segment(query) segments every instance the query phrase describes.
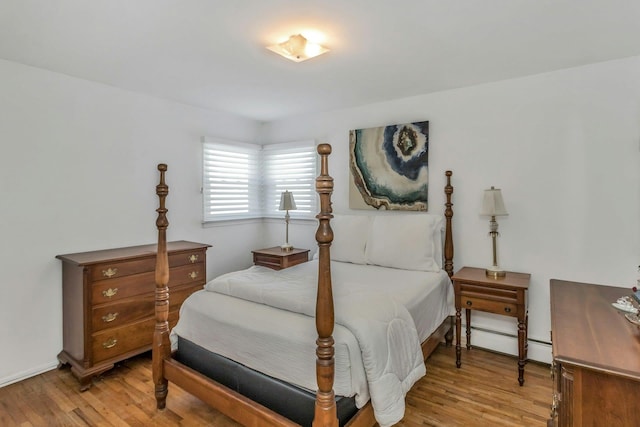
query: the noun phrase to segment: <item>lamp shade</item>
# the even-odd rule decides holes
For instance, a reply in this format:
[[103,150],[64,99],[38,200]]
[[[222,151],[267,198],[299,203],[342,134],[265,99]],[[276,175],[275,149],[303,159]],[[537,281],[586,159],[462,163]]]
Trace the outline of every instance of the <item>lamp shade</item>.
[[296,210],[296,206],[294,198],[292,193],[288,191],[285,191],[281,193],[281,198],[280,203],[279,210]]
[[503,198],[500,189],[496,189],[492,186],[490,189],[484,190],[484,194],[482,210],[481,215],[490,216],[507,216],[508,214],[504,204]]

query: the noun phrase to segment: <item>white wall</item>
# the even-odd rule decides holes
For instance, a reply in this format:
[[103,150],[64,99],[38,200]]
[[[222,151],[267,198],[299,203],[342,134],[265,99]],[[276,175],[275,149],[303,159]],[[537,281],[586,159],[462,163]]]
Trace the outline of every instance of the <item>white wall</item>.
[[250,142],[259,139],[260,126],[256,122],[227,114],[208,111],[124,91],[111,87],[0,60],[0,240],[1,277],[0,284],[0,341],[2,345],[2,362],[0,366],[0,386],[55,366],[57,354],[62,348],[61,264],[54,256],[60,254],[115,247],[153,243],[157,240],[155,226],[157,200],[155,189],[158,180],[157,163],[168,163],[167,182],[171,189],[167,201],[169,221],[168,238],[172,240],[190,240],[213,244],[208,253],[208,276],[251,265],[250,250],[262,245],[262,222],[226,227],[201,228],[201,159],[200,136],[207,135]]
[[[493,185],[502,190],[510,217],[498,218],[500,235],[498,241],[499,263],[508,270],[532,273],[529,297],[529,338],[549,343],[549,278],[555,278],[623,286],[633,286],[640,254],[640,57],[627,59],[376,104],[346,110],[294,117],[271,123],[265,127],[263,138],[269,142],[309,139],[331,143],[330,172],[336,181],[333,202],[334,212],[348,212],[348,133],[350,129],[426,120],[430,120],[430,211],[442,212],[444,170],[453,169],[455,266],[486,266],[491,264],[491,242],[488,236],[488,219],[479,215],[483,190]],[[516,340],[492,336],[479,331],[471,338],[475,345],[517,354]],[[472,325],[516,335],[515,323],[499,316],[474,314]],[[550,360],[549,346],[538,348],[534,342],[529,344],[531,359]]]

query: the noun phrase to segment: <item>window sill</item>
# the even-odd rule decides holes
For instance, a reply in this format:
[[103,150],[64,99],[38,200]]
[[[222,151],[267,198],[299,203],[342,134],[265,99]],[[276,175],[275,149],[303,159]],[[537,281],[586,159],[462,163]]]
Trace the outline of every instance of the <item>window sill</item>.
[[[221,227],[226,226],[250,224],[261,223],[277,223],[284,222],[284,217],[280,218],[272,217],[263,217],[261,218],[254,218],[232,219],[202,222],[202,227],[205,228]],[[316,218],[291,218],[289,222],[292,224],[306,224],[318,222]]]

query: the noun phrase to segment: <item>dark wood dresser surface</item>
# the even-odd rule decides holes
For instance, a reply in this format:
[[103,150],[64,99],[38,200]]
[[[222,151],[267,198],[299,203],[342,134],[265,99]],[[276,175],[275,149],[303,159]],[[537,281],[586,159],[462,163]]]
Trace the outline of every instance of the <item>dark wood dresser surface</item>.
[[[114,363],[149,350],[151,346],[154,328],[156,244],[61,255],[55,257],[62,261],[63,318],[63,349],[58,356],[61,366],[69,364],[83,391],[89,388],[93,377],[113,367]],[[169,321],[171,328],[177,323],[179,309],[183,301],[192,293],[202,288],[206,281],[206,250],[210,245],[185,241],[168,242],[168,251],[170,274],[169,286],[171,290]]]
[[624,313],[613,307],[611,303],[621,297],[631,295],[631,289],[556,280],[550,280],[551,321],[553,356],[553,369],[555,388],[552,415],[549,425],[570,426],[640,426],[638,407],[640,395],[640,329],[625,318]]

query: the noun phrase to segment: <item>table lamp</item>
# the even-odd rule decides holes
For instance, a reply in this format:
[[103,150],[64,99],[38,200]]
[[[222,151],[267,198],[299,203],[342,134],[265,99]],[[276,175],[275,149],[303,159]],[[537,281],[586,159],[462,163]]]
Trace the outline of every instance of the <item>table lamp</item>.
[[484,190],[484,195],[481,215],[491,217],[490,224],[490,230],[489,234],[492,238],[493,246],[493,266],[486,268],[486,276],[496,278],[503,277],[507,274],[498,265],[497,261],[496,238],[499,235],[498,230],[498,224],[496,220],[496,216],[507,216],[508,214],[506,210],[500,189],[497,189],[492,186],[490,189]]
[[294,199],[293,194],[287,190],[281,193],[281,198],[280,203],[279,210],[286,210],[285,220],[286,226],[286,231],[285,244],[281,245],[281,249],[284,251],[291,251],[294,247],[288,243],[288,228],[290,217],[289,210],[296,210],[296,205]]

